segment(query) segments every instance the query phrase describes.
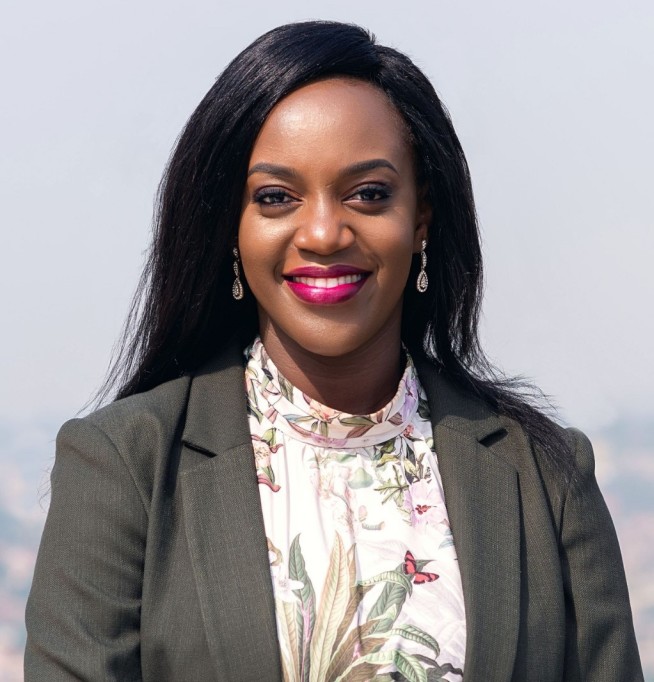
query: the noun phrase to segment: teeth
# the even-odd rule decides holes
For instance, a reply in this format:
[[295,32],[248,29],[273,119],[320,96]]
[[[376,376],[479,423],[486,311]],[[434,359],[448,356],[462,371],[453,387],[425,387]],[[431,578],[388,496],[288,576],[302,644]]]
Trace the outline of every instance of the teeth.
[[316,288],[333,288],[342,285],[355,283],[363,279],[363,274],[353,274],[337,277],[324,278],[304,277],[291,277],[290,279],[295,282],[304,284]]

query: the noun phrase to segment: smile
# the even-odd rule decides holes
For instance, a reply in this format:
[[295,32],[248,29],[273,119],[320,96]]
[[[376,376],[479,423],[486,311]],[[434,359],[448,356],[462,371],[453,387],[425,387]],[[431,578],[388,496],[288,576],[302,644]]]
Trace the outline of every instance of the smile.
[[349,267],[337,266],[328,269],[308,268],[302,268],[284,275],[285,282],[294,295],[304,302],[316,305],[330,305],[344,302],[354,297],[364,285],[370,273]]
[[311,287],[328,289],[337,287],[346,284],[353,284],[365,278],[364,273],[356,275],[349,275],[338,277],[321,278],[303,277],[293,277],[289,278],[289,281],[300,283]]

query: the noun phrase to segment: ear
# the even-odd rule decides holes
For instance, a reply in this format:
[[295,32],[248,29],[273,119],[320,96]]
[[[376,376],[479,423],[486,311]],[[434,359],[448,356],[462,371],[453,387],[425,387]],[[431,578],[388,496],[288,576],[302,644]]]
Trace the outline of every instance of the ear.
[[417,200],[416,227],[414,237],[414,253],[419,253],[422,249],[422,244],[423,240],[428,240],[428,234],[432,219],[432,208],[428,198],[427,188],[424,186],[419,189]]

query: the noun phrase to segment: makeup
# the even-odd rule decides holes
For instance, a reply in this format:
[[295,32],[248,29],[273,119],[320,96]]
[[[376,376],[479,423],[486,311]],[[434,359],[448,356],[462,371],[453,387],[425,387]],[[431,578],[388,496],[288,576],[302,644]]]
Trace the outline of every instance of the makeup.
[[317,305],[330,305],[344,302],[352,298],[361,290],[371,272],[351,266],[339,264],[324,268],[314,266],[298,268],[283,274],[286,284],[299,299],[305,302]]

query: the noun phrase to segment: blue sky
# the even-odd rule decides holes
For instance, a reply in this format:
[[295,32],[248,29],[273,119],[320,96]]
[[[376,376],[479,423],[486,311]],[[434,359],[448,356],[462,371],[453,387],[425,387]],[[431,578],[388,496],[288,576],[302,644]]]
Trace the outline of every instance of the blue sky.
[[370,27],[382,41],[409,53],[430,76],[450,110],[471,164],[484,240],[487,286],[483,332],[488,352],[507,372],[527,374],[555,399],[566,421],[587,429],[604,426],[622,414],[654,412],[651,358],[654,233],[652,188],[654,156],[652,75],[654,9],[646,2],[519,3],[402,3],[382,9],[377,3],[249,3],[93,2],[66,0],[51,4],[42,1],[5,4],[0,22],[0,64],[5,105],[0,109],[0,192],[3,244],[0,250],[0,286],[3,293],[3,332],[0,338],[0,411],[7,419],[62,419],[78,411],[101,381],[130,300],[148,242],[153,194],[168,154],[183,123],[228,59],[264,30],[285,21],[319,17],[353,21]]

